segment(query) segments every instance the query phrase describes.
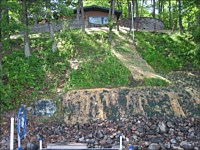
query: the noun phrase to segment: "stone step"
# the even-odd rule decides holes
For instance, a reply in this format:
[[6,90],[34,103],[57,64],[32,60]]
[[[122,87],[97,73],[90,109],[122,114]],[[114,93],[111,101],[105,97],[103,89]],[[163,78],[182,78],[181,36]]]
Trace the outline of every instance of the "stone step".
[[51,143],[47,145],[47,148],[43,148],[42,150],[76,150],[74,149],[79,150],[119,150],[119,148],[89,148],[88,149],[87,144],[83,143],[55,143],[53,144]]

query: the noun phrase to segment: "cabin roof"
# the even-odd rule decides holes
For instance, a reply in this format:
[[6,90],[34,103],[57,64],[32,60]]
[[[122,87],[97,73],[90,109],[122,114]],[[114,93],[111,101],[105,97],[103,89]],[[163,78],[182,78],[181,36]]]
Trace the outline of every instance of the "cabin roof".
[[[95,5],[90,5],[92,6],[85,6],[84,8],[84,12],[94,11],[98,11],[102,12],[109,13],[109,8]],[[118,20],[119,18],[122,13],[123,12],[119,10],[115,10],[115,14],[117,17]],[[78,12],[77,11],[77,9],[74,9],[74,13]]]

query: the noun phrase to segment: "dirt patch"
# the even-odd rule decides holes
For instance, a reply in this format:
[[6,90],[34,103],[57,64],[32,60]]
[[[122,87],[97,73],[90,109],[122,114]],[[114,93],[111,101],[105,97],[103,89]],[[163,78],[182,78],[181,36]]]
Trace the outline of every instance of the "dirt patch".
[[181,117],[185,117],[185,113],[183,112],[182,108],[179,103],[178,101],[178,97],[177,94],[173,93],[168,93],[168,97],[169,96],[172,109],[174,112],[175,116]]

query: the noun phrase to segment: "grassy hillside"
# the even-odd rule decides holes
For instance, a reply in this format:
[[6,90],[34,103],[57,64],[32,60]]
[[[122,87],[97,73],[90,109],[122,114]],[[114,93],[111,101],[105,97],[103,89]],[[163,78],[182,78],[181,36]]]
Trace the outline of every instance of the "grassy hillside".
[[[8,54],[3,57],[3,84],[1,84],[0,93],[2,95],[1,100],[4,108],[12,108],[21,103],[28,103],[35,100],[35,99],[48,97],[49,98],[53,98],[59,90],[64,91],[71,89],[84,88],[103,87],[107,86],[112,87],[123,86],[127,85],[130,74],[129,70],[121,64],[119,60],[111,54],[109,46],[106,41],[107,39],[107,34],[103,32],[96,32],[92,34],[83,34],[78,30],[66,30],[56,34],[56,40],[58,49],[54,54],[51,50],[51,41],[48,33],[38,34],[30,36],[31,58],[25,58],[24,55],[22,38],[12,39],[12,51],[7,51]],[[71,69],[69,61],[75,59],[82,62],[77,70]]]
[[[31,35],[30,37],[31,57],[27,58],[24,57],[23,46],[23,38],[11,39],[11,48],[4,53],[6,53],[3,58],[3,84],[0,84],[1,105],[3,105],[2,110],[14,107],[21,103],[28,103],[40,98],[54,98],[59,91],[63,92],[71,89],[105,87],[116,87],[128,85],[131,74],[129,70],[115,57],[111,53],[110,47],[107,41],[107,33],[98,31],[88,32],[86,34],[82,34],[80,30],[66,30],[56,34],[57,50],[54,54],[51,50],[52,41],[51,41],[48,33]],[[136,32],[136,39],[137,49],[141,56],[159,73],[166,73],[176,69],[199,69],[200,65],[199,60],[195,54],[195,44],[189,40],[189,36],[184,36],[159,33]],[[122,51],[126,51],[122,44],[129,44],[127,41],[127,34],[121,34],[125,38],[121,39],[116,35],[112,37],[117,38],[120,43],[117,50]],[[70,67],[70,61],[76,59],[81,63],[76,71]],[[155,85],[157,81],[147,79],[148,85]]]
[[183,35],[166,33],[160,33],[140,32],[136,32],[136,40],[137,50],[144,59],[153,67],[156,72],[165,74],[173,70],[195,70],[200,69],[200,56],[198,55],[198,51],[196,46],[194,42],[192,40],[192,36],[187,34]]

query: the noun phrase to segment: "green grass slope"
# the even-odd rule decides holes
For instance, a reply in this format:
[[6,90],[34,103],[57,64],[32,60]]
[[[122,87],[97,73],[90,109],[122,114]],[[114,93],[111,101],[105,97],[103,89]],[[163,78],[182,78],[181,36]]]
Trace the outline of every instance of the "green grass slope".
[[173,70],[199,70],[200,68],[200,57],[197,53],[197,47],[193,41],[191,35],[184,34],[184,35],[165,33],[140,32],[136,32],[136,44],[137,50],[144,59],[153,67],[156,72],[164,74],[169,72]]
[[[92,34],[83,34],[78,30],[66,30],[56,34],[57,50],[54,54],[51,50],[52,41],[51,41],[48,33],[32,35],[30,37],[31,57],[25,58],[23,50],[22,38],[12,39],[11,44],[12,51],[5,51],[5,54],[3,58],[3,84],[0,85],[1,105],[4,106],[0,108],[10,109],[22,103],[28,103],[40,98],[53,98],[60,89],[63,92],[71,89],[84,88],[90,88],[103,87],[107,86],[112,87],[124,86],[128,84],[128,78],[130,74],[129,70],[121,64],[121,63],[117,58],[112,55],[107,40],[107,34],[103,32],[95,32]],[[82,62],[77,70],[71,69],[69,61],[75,59]]]
[[[80,30],[65,30],[55,34],[57,46],[57,51],[53,53],[51,49],[52,42],[48,33],[31,35],[30,38],[31,57],[25,58],[23,50],[23,40],[19,37],[10,41],[11,45],[9,49],[5,44],[3,49],[8,49],[4,51],[3,62],[3,83],[0,84],[1,106],[1,111],[12,108],[22,103],[28,103],[41,98],[55,98],[58,92],[64,92],[72,89],[104,87],[118,87],[128,85],[131,74],[129,70],[111,53],[110,46],[107,42],[108,34],[102,31],[93,31],[82,34]],[[157,73],[166,73],[176,69],[199,69],[200,65],[199,60],[195,54],[195,44],[189,40],[188,36],[184,37],[179,35],[172,35],[160,33],[136,32],[137,49],[140,54],[154,69]],[[70,66],[70,60],[73,60],[76,59],[81,62],[77,70],[72,69]],[[147,85],[154,85],[158,82],[147,78]],[[127,39],[127,34],[123,34],[123,39]],[[123,47],[119,47],[118,50],[123,52]],[[126,44],[126,40],[122,41]]]

